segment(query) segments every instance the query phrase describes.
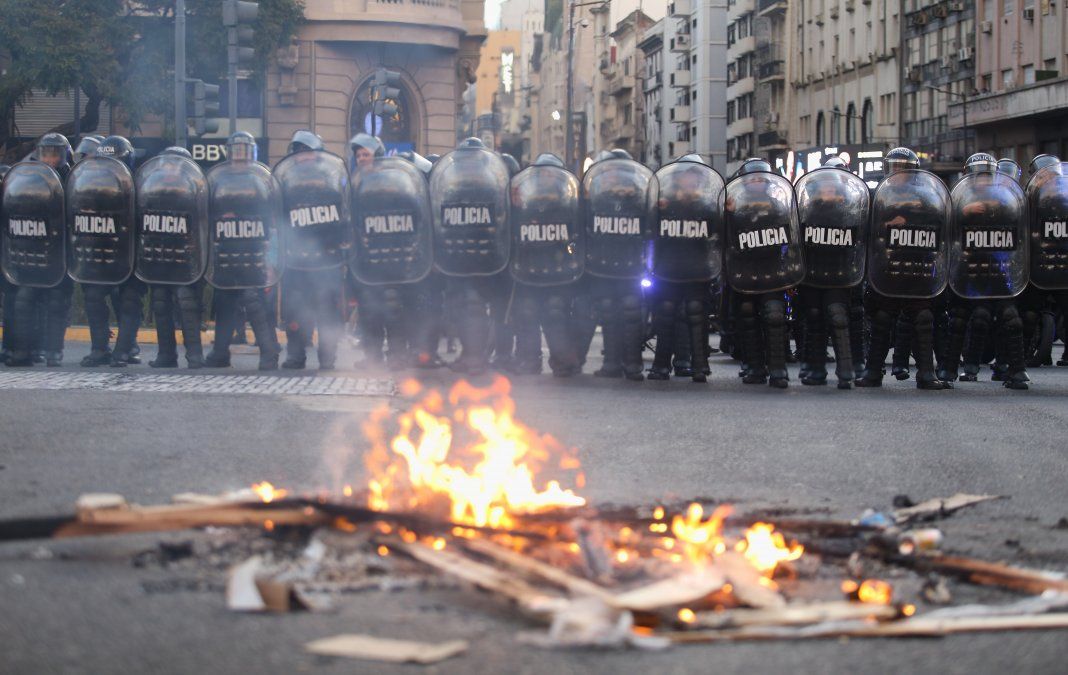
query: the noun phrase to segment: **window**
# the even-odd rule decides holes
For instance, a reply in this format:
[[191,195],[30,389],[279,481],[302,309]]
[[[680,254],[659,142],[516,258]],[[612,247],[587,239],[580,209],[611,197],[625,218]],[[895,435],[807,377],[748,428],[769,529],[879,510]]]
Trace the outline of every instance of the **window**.
[[840,144],[840,134],[841,114],[840,110],[836,105],[832,112],[830,131],[830,142],[833,144]]
[[397,145],[408,145],[408,150],[413,146],[418,147],[416,132],[410,125],[410,113],[412,109],[407,89],[403,83],[398,85],[399,93],[396,99],[391,101],[396,105],[397,111],[391,116],[376,121],[373,112],[373,103],[370,97],[373,80],[368,78],[357,90],[353,99],[349,124],[350,134],[365,133],[373,133],[372,129],[377,130],[379,136],[389,149]]
[[1014,74],[1012,68],[1008,69],[1002,70],[1001,75],[1001,80],[1002,88],[1009,88],[1014,86],[1015,82]]
[[873,107],[871,99],[865,99],[862,109],[861,120],[861,143],[871,143],[873,136],[873,119]]
[[1024,84],[1034,84],[1036,80],[1035,77],[1035,69],[1033,65],[1023,66],[1023,74]]
[[816,145],[820,146],[825,143],[824,132],[824,115],[822,111],[817,113],[815,127],[815,133]]
[[855,132],[856,110],[855,105],[851,102],[847,108],[845,122],[845,144],[853,144],[857,141]]
[[1016,0],[1003,0],[1003,13],[1007,16],[1013,13],[1015,8]]
[[736,118],[735,115],[736,106],[734,101],[729,101],[727,104],[727,123],[728,125],[734,122]]

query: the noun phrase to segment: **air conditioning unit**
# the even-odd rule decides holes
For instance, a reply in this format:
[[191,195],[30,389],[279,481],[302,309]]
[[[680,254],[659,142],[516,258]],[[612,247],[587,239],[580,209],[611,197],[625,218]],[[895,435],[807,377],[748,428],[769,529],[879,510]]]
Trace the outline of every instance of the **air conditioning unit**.
[[992,21],[982,21],[980,24],[980,31],[985,34],[992,34],[993,25]]
[[855,0],[844,0],[844,7],[846,11],[851,13],[855,11]]
[[963,2],[949,2],[948,5],[949,10],[953,12],[960,12],[964,11],[964,7],[965,3]]
[[819,26],[823,26],[824,24],[823,14],[822,13],[818,13],[814,15],[814,22]]
[[946,55],[941,58],[941,69],[948,69],[952,67],[953,59],[951,55]]
[[958,61],[970,61],[973,59],[974,51],[974,47],[965,47],[958,50]]
[[942,4],[935,7],[934,11],[934,15],[939,18],[944,18],[948,16],[949,11],[945,4]]
[[919,12],[913,16],[912,21],[913,25],[924,25],[928,23],[928,17],[926,12]]
[[839,10],[837,4],[836,6],[831,7],[829,11],[830,18],[837,20],[839,17]]
[[779,120],[779,112],[772,112],[768,114],[768,124],[778,124]]
[[1022,14],[1024,19],[1028,21],[1034,21],[1034,7],[1028,7],[1024,8]]
[[910,68],[907,74],[907,79],[912,82],[917,83],[922,82],[922,68],[918,66],[913,66],[915,67]]

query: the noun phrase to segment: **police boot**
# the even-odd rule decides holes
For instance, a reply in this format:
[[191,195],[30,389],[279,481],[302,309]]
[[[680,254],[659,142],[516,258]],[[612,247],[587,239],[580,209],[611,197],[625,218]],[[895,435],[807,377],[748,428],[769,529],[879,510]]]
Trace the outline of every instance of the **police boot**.
[[[123,367],[129,364],[138,364],[142,362],[136,354],[141,350],[135,351],[137,335],[142,319],[142,298],[140,281],[129,281],[119,290],[118,325],[118,332],[111,367]],[[171,332],[173,340],[173,322]]]
[[865,370],[865,346],[867,342],[867,323],[862,302],[854,294],[851,298],[848,310],[849,314],[849,327],[850,345],[855,379],[862,377]]
[[968,322],[966,345],[964,351],[964,357],[963,374],[959,377],[962,382],[977,382],[987,334],[992,320],[992,316],[987,306],[980,305],[975,307]]
[[570,316],[568,298],[560,294],[550,294],[543,306],[542,328],[549,353],[549,365],[555,377],[571,377],[581,373],[577,351],[568,323]]
[[832,303],[827,308],[828,320],[831,330],[831,338],[832,346],[835,356],[835,371],[839,389],[848,389],[852,388],[854,373],[854,368],[852,360],[852,349],[850,338],[848,309],[844,303]]
[[679,333],[675,319],[676,304],[670,299],[663,299],[656,303],[654,316],[656,339],[653,362],[647,376],[649,380],[660,381],[669,380],[672,372],[672,355],[677,352]]
[[286,326],[286,359],[282,364],[282,368],[287,369],[304,369],[306,364],[306,343],[305,338],[298,322],[289,322]]
[[246,290],[244,294],[245,314],[254,334],[259,351],[258,370],[277,370],[279,355],[281,350],[273,327],[268,323],[262,295],[258,290]]
[[756,298],[748,297],[739,303],[738,321],[739,335],[745,359],[741,375],[744,384],[766,384],[768,377],[762,330],[756,314]]
[[910,312],[900,312],[895,325],[893,355],[891,369],[891,373],[897,380],[909,380],[910,374],[909,362],[914,340],[913,319]]
[[917,389],[934,390],[953,389],[952,384],[938,379],[935,371],[934,354],[934,323],[932,310],[924,308],[914,313],[914,338],[916,346],[917,372],[916,379]]
[[108,287],[91,284],[83,284],[84,306],[90,333],[91,347],[91,353],[82,359],[81,366],[86,367],[96,367],[109,364],[111,360],[111,352],[109,348],[110,332],[108,317],[108,309],[105,303],[105,298],[108,292]]
[[644,381],[644,368],[642,356],[645,335],[640,296],[635,292],[624,295],[622,299],[622,331],[621,360],[626,379],[633,381]]
[[788,388],[789,377],[786,365],[786,358],[788,341],[784,301],[776,299],[764,302],[763,309],[763,318],[766,329],[767,357],[769,380],[769,386],[776,388]]
[[804,322],[805,330],[802,342],[804,349],[803,369],[800,375],[801,384],[811,386],[823,386],[827,383],[826,350],[827,338],[824,315],[820,307],[811,307],[806,313]]
[[204,359],[201,335],[201,314],[200,287],[195,285],[188,287],[181,287],[177,289],[181,327],[187,367],[191,369],[198,369],[204,367]]
[[940,380],[949,382],[956,381],[959,376],[959,368],[967,331],[968,317],[970,313],[969,308],[962,306],[953,306],[949,311],[949,318],[945,352],[941,369],[938,374]]
[[867,360],[864,375],[855,381],[857,387],[881,387],[885,371],[885,361],[890,348],[891,334],[893,329],[894,317],[887,311],[880,309],[873,312],[871,319]]
[[692,354],[691,341],[687,318],[685,314],[685,305],[683,300],[680,304],[680,313],[676,315],[674,322],[674,332],[672,366],[674,377],[692,377],[694,365]]
[[706,313],[704,302],[697,299],[691,299],[686,302],[685,308],[691,358],[691,378],[693,382],[700,383],[707,382],[707,375],[705,371],[707,364],[707,339],[705,332]]
[[148,363],[151,368],[174,368],[178,365],[176,336],[171,295],[172,291],[170,288],[156,286],[151,289],[151,303],[156,329],[158,349],[156,358]]
[[36,319],[36,289],[28,287],[11,287],[6,294],[5,301],[12,304],[13,322],[5,326],[5,332],[10,333],[12,348],[5,363],[10,367],[28,367],[34,365],[32,345],[37,324]]
[[620,314],[621,310],[614,299],[606,297],[601,299],[598,304],[598,308],[601,320],[603,348],[603,363],[601,368],[593,373],[596,377],[609,378],[623,378],[622,355],[622,323]]
[[1001,323],[1002,345],[1007,367],[1003,384],[1006,388],[1018,390],[1025,390],[1029,388],[1029,378],[1026,372],[1024,353],[1022,327],[1022,321],[1015,307],[1009,306],[1001,314]]

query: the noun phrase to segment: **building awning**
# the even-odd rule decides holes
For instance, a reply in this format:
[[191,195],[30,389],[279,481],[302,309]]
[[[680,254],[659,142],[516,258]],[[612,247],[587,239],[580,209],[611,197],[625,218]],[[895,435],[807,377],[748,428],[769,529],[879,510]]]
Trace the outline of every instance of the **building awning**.
[[1068,108],[1068,77],[1040,82],[1004,92],[979,96],[953,102],[948,108],[948,123],[950,128],[961,129],[965,127],[965,107],[968,127],[973,127],[1058,111]]

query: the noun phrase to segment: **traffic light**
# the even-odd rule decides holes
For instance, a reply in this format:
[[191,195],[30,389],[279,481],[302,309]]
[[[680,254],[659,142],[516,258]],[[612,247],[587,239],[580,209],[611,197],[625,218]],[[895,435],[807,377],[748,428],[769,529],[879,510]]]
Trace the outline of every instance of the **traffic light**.
[[374,113],[377,117],[386,118],[394,116],[398,109],[395,103],[400,94],[399,83],[400,85],[400,74],[395,71],[388,70],[384,68],[378,68],[375,72],[371,90],[371,97],[374,104]]
[[220,108],[219,99],[220,89],[219,85],[209,84],[199,80],[191,80],[192,88],[192,121],[197,135],[217,132],[219,127],[217,120],[208,118],[217,117]]
[[238,64],[252,62],[255,56],[255,49],[251,46],[256,33],[250,24],[257,20],[259,9],[258,3],[241,0],[224,0],[222,9],[223,23],[230,31],[231,58]]

